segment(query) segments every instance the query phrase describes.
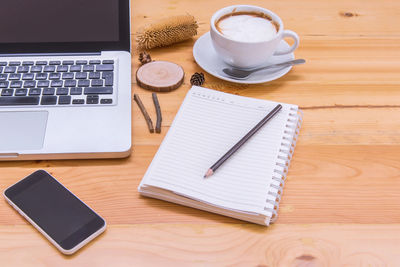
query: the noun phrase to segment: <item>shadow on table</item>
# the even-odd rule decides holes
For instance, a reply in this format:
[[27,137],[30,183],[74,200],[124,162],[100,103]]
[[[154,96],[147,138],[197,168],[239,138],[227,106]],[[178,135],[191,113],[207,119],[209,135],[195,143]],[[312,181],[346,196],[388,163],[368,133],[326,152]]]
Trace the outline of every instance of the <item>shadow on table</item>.
[[[219,224],[230,224],[228,225],[243,230],[263,233],[267,233],[269,227],[264,226],[221,215],[177,204],[147,197],[141,196],[140,197],[141,200],[145,201],[145,204],[149,206],[155,210],[160,210],[164,216],[172,216],[176,217],[176,220],[168,220],[169,223],[181,223],[212,224],[218,223]],[[201,219],[199,220],[199,216]]]
[[271,93],[280,89],[288,82],[293,82],[305,79],[300,75],[290,73],[276,80],[269,82],[257,84],[242,84],[226,81],[210,76],[204,86],[211,89],[218,90],[224,92],[251,97],[257,97],[257,94],[261,93],[263,94],[267,93]]
[[109,166],[126,164],[129,160],[129,156],[128,158],[110,159],[78,159],[56,160],[39,160],[17,161],[4,161],[0,162],[0,168],[5,167],[33,168],[37,168],[60,167],[73,167],[77,166],[81,167],[90,166]]

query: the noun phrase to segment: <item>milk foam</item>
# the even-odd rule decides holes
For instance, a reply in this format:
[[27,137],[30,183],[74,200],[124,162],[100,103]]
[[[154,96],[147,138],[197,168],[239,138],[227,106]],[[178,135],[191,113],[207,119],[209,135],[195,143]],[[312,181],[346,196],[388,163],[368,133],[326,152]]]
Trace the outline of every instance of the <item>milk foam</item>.
[[275,27],[272,22],[267,19],[260,17],[249,15],[234,15],[221,20],[218,24],[219,29],[223,35],[233,40],[247,42],[256,42],[267,41],[274,38],[277,32]]

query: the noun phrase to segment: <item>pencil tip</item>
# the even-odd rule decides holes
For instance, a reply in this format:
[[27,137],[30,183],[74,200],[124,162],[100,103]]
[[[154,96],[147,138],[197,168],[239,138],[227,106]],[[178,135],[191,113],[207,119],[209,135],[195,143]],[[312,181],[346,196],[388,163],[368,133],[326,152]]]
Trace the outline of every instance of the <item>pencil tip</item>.
[[205,175],[204,174],[204,178],[208,178],[209,177],[213,174],[213,170],[212,169],[208,169]]

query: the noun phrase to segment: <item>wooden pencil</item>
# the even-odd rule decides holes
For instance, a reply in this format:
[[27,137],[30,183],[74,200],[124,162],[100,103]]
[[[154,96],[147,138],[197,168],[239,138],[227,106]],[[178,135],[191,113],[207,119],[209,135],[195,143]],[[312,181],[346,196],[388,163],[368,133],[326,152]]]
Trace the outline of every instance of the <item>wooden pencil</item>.
[[204,178],[208,178],[209,177],[229,158],[245,143],[260,129],[272,118],[282,109],[282,105],[279,104],[269,113],[255,126],[241,139],[227,152],[213,165],[208,169],[204,176]]

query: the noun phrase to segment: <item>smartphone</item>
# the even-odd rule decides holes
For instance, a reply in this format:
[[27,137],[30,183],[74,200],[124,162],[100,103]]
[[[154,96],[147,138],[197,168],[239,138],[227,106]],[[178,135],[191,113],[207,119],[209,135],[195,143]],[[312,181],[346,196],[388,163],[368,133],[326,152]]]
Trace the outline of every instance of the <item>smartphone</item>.
[[13,207],[24,217],[55,246],[64,254],[72,254],[104,231],[106,227],[106,221],[102,218],[47,172],[43,170],[38,170],[5,190],[4,195],[9,204]]

